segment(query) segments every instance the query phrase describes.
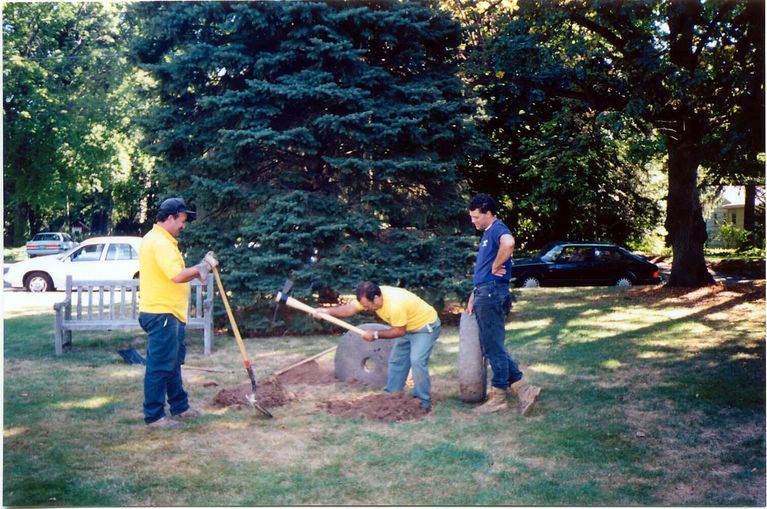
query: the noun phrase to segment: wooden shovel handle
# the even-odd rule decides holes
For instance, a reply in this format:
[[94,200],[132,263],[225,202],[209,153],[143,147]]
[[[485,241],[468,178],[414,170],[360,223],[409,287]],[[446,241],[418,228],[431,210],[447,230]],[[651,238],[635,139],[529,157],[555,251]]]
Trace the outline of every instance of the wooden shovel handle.
[[213,266],[213,271],[221,297],[224,303],[230,323],[233,329],[235,336],[241,355],[246,366],[246,368],[250,366],[250,361],[238,327],[231,309],[227,296],[223,287],[217,267]]

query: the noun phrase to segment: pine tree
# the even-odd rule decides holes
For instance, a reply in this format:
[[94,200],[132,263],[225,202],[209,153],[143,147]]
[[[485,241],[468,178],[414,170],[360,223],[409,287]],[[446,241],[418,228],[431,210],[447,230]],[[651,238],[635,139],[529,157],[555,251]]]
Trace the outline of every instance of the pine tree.
[[459,24],[428,2],[248,2],[136,4],[134,14],[143,21],[143,38],[134,46],[137,57],[157,78],[161,106],[145,123],[151,134],[148,147],[161,159],[162,188],[170,195],[179,193],[198,208],[199,221],[187,231],[190,258],[212,248],[220,255],[227,289],[233,292],[233,302],[250,311],[250,328],[263,331],[269,327],[271,299],[288,275],[296,280],[295,295],[311,300],[311,293],[350,292],[361,278],[424,292],[437,306],[448,292],[464,292],[471,254],[470,240],[455,236],[466,223],[463,184],[455,168],[470,154],[475,133],[471,120],[474,105],[465,98],[462,83],[456,76],[456,47],[462,42]]

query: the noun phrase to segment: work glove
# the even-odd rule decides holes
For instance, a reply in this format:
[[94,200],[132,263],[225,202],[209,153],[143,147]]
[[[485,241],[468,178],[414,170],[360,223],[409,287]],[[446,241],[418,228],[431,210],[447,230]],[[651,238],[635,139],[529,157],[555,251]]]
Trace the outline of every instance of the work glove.
[[201,283],[205,284],[212,267],[204,260],[195,266],[199,272],[199,279]]
[[209,251],[204,257],[202,261],[196,266],[199,271],[199,280],[203,283],[207,283],[207,278],[211,270],[219,265],[219,263],[215,255],[212,251]]
[[213,267],[217,267],[219,266],[219,262],[214,252],[213,251],[209,251],[202,260],[205,262],[209,265],[211,270],[212,270]]

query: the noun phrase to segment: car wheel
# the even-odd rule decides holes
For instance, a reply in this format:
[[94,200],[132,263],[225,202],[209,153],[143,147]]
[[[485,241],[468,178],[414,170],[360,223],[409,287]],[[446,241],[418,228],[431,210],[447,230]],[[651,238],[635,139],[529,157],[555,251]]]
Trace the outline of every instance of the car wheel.
[[633,282],[630,277],[626,276],[622,277],[617,280],[615,285],[618,287],[628,287],[633,286]]
[[525,288],[536,288],[541,286],[540,280],[536,277],[532,276],[527,276],[523,278],[521,286]]
[[33,272],[26,278],[25,287],[28,291],[38,293],[53,290],[53,286],[52,281],[49,275],[43,272]]

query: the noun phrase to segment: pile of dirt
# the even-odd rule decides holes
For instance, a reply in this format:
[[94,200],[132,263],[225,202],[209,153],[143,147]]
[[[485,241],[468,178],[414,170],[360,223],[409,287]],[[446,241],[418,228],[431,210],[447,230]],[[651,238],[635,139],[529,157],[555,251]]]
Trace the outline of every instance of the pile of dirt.
[[[272,378],[269,378],[257,384],[256,397],[256,401],[263,407],[276,407],[286,405],[296,397],[285,390],[280,382]],[[251,393],[251,387],[250,382],[236,386],[220,390],[213,400],[214,404],[220,407],[239,407],[248,405],[246,397]]]
[[295,367],[281,374],[277,377],[279,382],[286,385],[293,384],[322,385],[335,383],[337,381],[333,370],[329,368],[320,366],[318,362],[314,360]]
[[419,399],[411,396],[404,392],[393,394],[382,393],[358,396],[343,400],[333,400],[325,402],[324,407],[327,412],[333,415],[348,417],[362,417],[367,419],[388,422],[394,422],[419,419],[428,414],[422,407]]

